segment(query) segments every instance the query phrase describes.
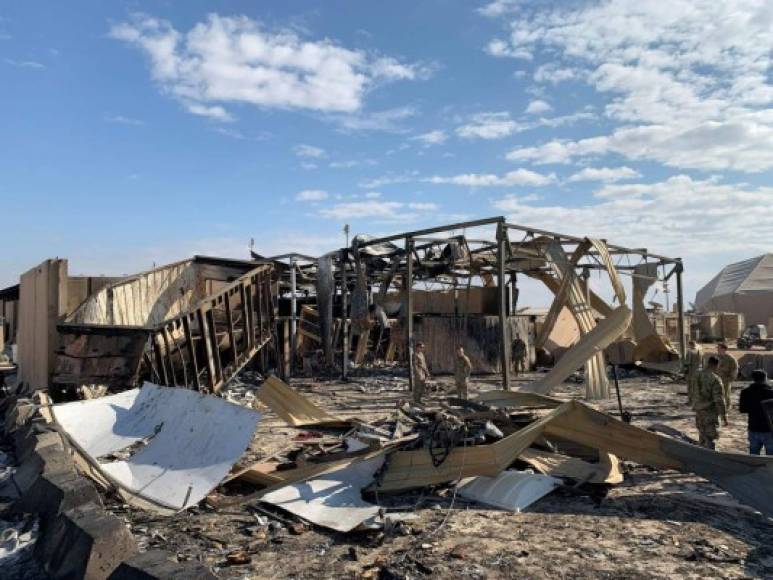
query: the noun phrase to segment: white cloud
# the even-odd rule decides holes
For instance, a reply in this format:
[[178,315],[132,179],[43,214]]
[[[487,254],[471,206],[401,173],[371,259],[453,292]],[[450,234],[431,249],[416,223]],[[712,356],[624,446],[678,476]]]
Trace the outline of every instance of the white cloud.
[[493,0],[478,9],[478,12],[485,16],[493,18],[515,11],[522,0]]
[[247,135],[236,129],[229,127],[216,126],[213,130],[222,135],[237,140],[241,140],[262,141],[270,138],[271,134],[268,132],[260,132],[254,135]]
[[524,127],[512,119],[509,113],[505,112],[483,112],[471,116],[469,122],[457,128],[456,132],[459,137],[470,139],[476,138],[483,139],[497,139],[505,137],[524,129]]
[[550,104],[543,100],[538,99],[530,102],[526,108],[524,113],[529,114],[537,115],[553,110]]
[[441,130],[435,130],[412,137],[411,136],[411,140],[415,140],[421,142],[423,145],[428,146],[442,144],[447,140],[447,136],[445,132]]
[[536,82],[557,84],[563,82],[576,79],[580,76],[580,72],[572,68],[565,67],[561,67],[553,63],[549,63],[539,66],[535,71],[533,77]]
[[164,91],[180,101],[190,112],[226,121],[231,117],[222,104],[242,103],[271,108],[302,109],[326,112],[352,113],[360,109],[367,91],[380,82],[411,79],[424,75],[424,69],[418,65],[400,63],[395,59],[346,48],[326,39],[317,41],[307,40],[288,30],[272,30],[247,17],[229,17],[212,14],[187,32],[179,32],[169,22],[140,14],[131,21],[115,25],[110,30],[111,37],[140,48],[150,59],[152,76]]
[[[697,180],[685,175],[678,175],[661,182],[602,186],[588,204],[578,206],[528,204],[523,198],[509,196],[493,202],[495,209],[512,215],[512,221],[570,234],[597,236],[628,247],[648,247],[652,252],[673,257],[684,257],[691,288],[704,283],[725,263],[769,251],[773,244],[773,187],[754,187],[742,184],[725,184],[716,179]],[[752,226],[755,235],[748,235]]]
[[544,186],[556,182],[556,176],[553,174],[546,175],[524,169],[518,169],[507,173],[501,176],[494,174],[461,174],[449,177],[443,176],[435,176],[425,179],[424,181],[435,184],[447,184],[472,187],[532,186]]
[[390,185],[414,182],[419,179],[419,172],[415,170],[403,173],[390,173],[380,177],[368,179],[358,184],[360,188],[369,189],[376,189],[384,186],[385,185]]
[[382,131],[396,133],[404,133],[408,131],[402,124],[402,122],[416,115],[416,110],[412,107],[406,106],[372,112],[361,112],[352,114],[340,115],[330,115],[329,119],[339,124],[342,130],[354,132],[361,131]]
[[367,199],[377,199],[381,197],[382,195],[380,192],[372,191],[364,193],[363,197]]
[[[502,54],[530,53],[544,55],[546,63],[536,70],[534,79],[544,83],[582,78],[608,99],[604,114],[619,125],[608,134],[576,141],[554,141],[541,146],[553,150],[564,149],[564,161],[589,154],[612,153],[631,159],[653,160],[674,167],[712,170],[721,169],[757,172],[773,168],[773,155],[769,154],[773,136],[773,87],[770,82],[773,39],[773,3],[760,1],[712,2],[701,0],[673,0],[665,12],[658,3],[633,0],[609,0],[555,7],[548,4],[521,13],[509,23],[509,39],[497,49]],[[519,150],[514,157],[525,160],[526,150]]]
[[5,58],[4,61],[7,65],[13,66],[19,68],[25,68],[37,70],[45,69],[47,67],[45,65],[39,62],[30,60],[25,60],[21,61],[8,58]]
[[409,209],[420,211],[435,211],[439,209],[438,204],[429,202],[413,202],[408,204]]
[[510,161],[531,161],[536,164],[569,163],[574,157],[581,156],[599,155],[608,152],[609,148],[607,137],[597,137],[576,141],[555,140],[538,146],[512,149],[505,157]]
[[392,201],[382,201],[375,199],[368,199],[367,201],[347,202],[336,204],[331,207],[320,210],[318,214],[322,217],[339,220],[364,219],[373,219],[379,221],[398,221],[403,222],[415,220],[430,212],[438,211],[439,205],[432,203],[421,203],[417,202],[407,203]]
[[344,161],[334,161],[329,163],[329,167],[335,169],[343,169],[352,168],[360,165],[360,162],[356,160],[348,160]]
[[598,181],[605,182],[614,182],[642,177],[639,172],[626,166],[615,168],[586,168],[570,176],[566,181],[571,182]]
[[326,156],[325,150],[319,147],[314,146],[305,144],[301,144],[296,146],[295,146],[293,150],[296,156],[306,158],[322,158]]
[[330,196],[326,191],[320,190],[304,190],[297,193],[295,197],[296,201],[305,201],[310,202],[321,201],[326,199]]
[[512,58],[526,60],[530,60],[534,57],[529,50],[513,48],[510,44],[500,39],[492,39],[486,46],[485,51],[492,56],[500,58]]
[[145,125],[145,122],[141,120],[127,117],[120,115],[108,115],[104,117],[105,121],[110,123],[127,125],[134,126],[141,126]]
[[187,111],[195,115],[202,116],[224,122],[232,122],[235,120],[233,116],[221,106],[217,105],[213,106],[208,106],[197,103],[190,102],[184,104]]

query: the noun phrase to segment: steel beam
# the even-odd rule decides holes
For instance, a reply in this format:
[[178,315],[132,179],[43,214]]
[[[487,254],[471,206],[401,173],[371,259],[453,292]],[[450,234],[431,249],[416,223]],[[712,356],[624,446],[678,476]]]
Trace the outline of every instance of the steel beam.
[[500,337],[500,360],[502,375],[502,385],[504,390],[509,390],[510,386],[510,351],[511,345],[509,329],[509,319],[507,315],[507,299],[506,294],[507,286],[505,264],[507,257],[507,232],[503,222],[499,222],[497,230],[497,240],[498,244],[497,255],[498,310],[499,317]]
[[412,238],[406,236],[405,241],[406,265],[406,273],[404,281],[405,300],[406,310],[406,342],[408,365],[409,389],[412,394],[414,394],[415,381],[413,360],[414,360],[413,314],[413,298],[412,294],[413,280],[413,250],[414,242]]
[[683,265],[680,258],[676,266],[677,296],[677,303],[678,325],[679,339],[680,353],[683,360],[685,356],[687,348],[685,336],[684,308],[683,301],[683,292],[682,279]]

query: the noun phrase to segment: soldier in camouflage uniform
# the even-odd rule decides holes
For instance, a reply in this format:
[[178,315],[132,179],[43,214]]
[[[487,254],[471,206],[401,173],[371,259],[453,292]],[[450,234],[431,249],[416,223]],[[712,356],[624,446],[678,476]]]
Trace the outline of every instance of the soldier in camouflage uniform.
[[[697,345],[695,341],[691,340],[688,345],[688,349],[685,356],[683,368],[685,376],[685,380],[688,388],[688,397],[692,390],[694,381],[702,367],[702,360],[703,356],[702,349]],[[690,403],[689,398],[687,403]]]
[[457,352],[455,364],[455,379],[457,390],[457,395],[459,398],[466,399],[468,398],[468,380],[472,369],[472,365],[469,357],[465,354],[463,346],[459,345],[457,348]]
[[731,403],[731,389],[732,383],[737,377],[739,367],[735,358],[728,353],[728,346],[724,343],[718,344],[718,356],[719,364],[717,373],[721,380],[723,387],[724,396],[726,409],[729,410]]
[[525,371],[526,367],[527,348],[526,344],[519,334],[516,334],[511,346],[511,352],[512,362],[514,369],[514,375],[516,376]]
[[421,403],[426,387],[426,383],[431,378],[425,356],[425,347],[424,343],[419,342],[416,346],[413,359],[414,387],[413,398],[415,403]]
[[688,396],[692,406],[696,413],[696,426],[699,432],[700,445],[714,450],[719,434],[719,421],[721,417],[723,425],[727,426],[727,415],[722,382],[716,373],[719,363],[718,357],[711,356],[708,360],[706,367],[698,373]]

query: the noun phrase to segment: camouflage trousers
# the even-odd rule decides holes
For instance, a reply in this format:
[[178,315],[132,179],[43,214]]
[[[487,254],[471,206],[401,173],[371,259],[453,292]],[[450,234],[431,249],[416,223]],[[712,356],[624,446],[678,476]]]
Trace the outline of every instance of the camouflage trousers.
[[701,446],[713,449],[715,448],[715,442],[719,436],[719,418],[717,413],[712,409],[700,410],[696,411],[696,424],[699,434],[699,442]]
[[426,381],[418,377],[414,377],[414,382],[413,399],[415,403],[421,403],[423,397],[426,389]]
[[456,382],[457,396],[462,399],[468,399],[468,381],[467,377],[456,377],[455,382]]
[[731,406],[731,389],[733,378],[729,376],[724,375],[720,377],[722,383],[723,391],[723,395],[727,412],[729,413]]

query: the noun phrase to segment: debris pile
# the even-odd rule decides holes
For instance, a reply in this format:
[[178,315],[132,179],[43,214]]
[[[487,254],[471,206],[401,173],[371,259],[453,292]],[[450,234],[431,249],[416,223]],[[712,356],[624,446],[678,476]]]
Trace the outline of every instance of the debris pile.
[[[353,245],[317,259],[294,254],[244,262],[198,257],[119,280],[103,280],[78,305],[39,324],[23,321],[19,344],[23,348],[21,380],[3,401],[4,431],[19,459],[19,467],[0,466],[0,489],[9,493],[17,518],[0,525],[0,561],[20,552],[38,536],[34,551],[52,577],[123,578],[135,572],[180,566],[184,577],[201,577],[253,564],[267,545],[282,546],[303,535],[316,539],[306,550],[320,557],[347,539],[346,561],[357,562],[362,578],[435,573],[422,554],[441,553],[438,535],[456,506],[519,513],[529,509],[548,510],[563,497],[585,497],[598,507],[635,466],[698,475],[765,517],[773,517],[773,458],[709,450],[670,425],[656,424],[646,429],[630,424],[636,410],[624,412],[619,379],[634,380],[654,370],[672,372],[681,364],[677,350],[652,322],[644,305],[648,289],[657,281],[683,272],[680,261],[587,238],[576,238],[514,225],[497,218],[380,238],[355,237]],[[517,311],[517,274],[541,281],[553,296],[552,306],[540,318]],[[421,538],[417,544],[395,550],[389,564],[376,558],[362,562],[360,546],[381,546],[398,537]],[[442,548],[463,574],[481,576],[468,542]],[[46,263],[26,274],[17,296],[49,279],[67,265]],[[495,242],[459,236],[425,237],[466,227],[495,227]],[[695,543],[691,558],[734,558],[735,551]],[[598,401],[596,408],[571,397],[550,395],[570,384],[583,384],[586,398]],[[530,556],[528,543],[519,539],[518,548],[494,565],[504,568]],[[427,506],[436,515],[433,532],[417,532],[418,511]],[[600,409],[610,394],[610,380],[616,385],[619,419]],[[674,387],[674,376],[646,381],[649,388]],[[592,270],[609,287],[606,295],[588,280]],[[477,373],[473,399],[466,398],[472,371]],[[45,358],[47,367],[32,372],[31,359]],[[443,289],[413,290],[417,279]],[[52,339],[37,351],[37,330]],[[456,393],[450,391],[446,372],[455,372]],[[619,257],[633,255],[642,261],[625,265]],[[538,360],[547,363],[537,374],[529,372]],[[651,551],[654,542],[643,537],[639,544]],[[685,339],[680,312],[678,342]],[[519,242],[508,239],[514,231],[524,234]],[[632,276],[629,291],[622,275]]]

